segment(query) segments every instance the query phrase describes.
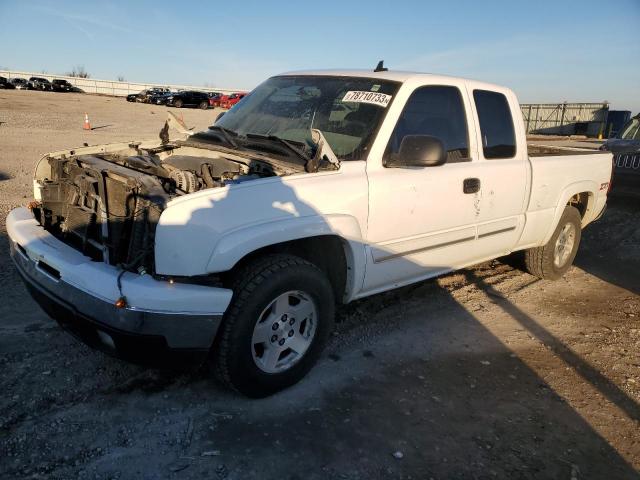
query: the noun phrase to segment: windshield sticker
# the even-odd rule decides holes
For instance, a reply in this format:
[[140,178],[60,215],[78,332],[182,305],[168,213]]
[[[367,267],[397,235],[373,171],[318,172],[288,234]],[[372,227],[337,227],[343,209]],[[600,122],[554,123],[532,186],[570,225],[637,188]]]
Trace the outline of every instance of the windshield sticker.
[[348,91],[342,99],[342,102],[346,102],[365,103],[377,105],[386,108],[393,96],[387,94],[365,91]]

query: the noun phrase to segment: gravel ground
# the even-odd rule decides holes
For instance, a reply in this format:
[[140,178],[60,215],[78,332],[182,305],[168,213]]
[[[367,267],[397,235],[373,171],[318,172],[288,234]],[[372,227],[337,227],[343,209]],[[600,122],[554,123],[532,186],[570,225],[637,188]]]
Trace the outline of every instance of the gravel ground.
[[[613,199],[605,217],[585,231],[576,265],[560,282],[541,281],[517,269],[517,259],[499,260],[340,307],[335,332],[321,361],[303,382],[266,400],[249,400],[227,391],[211,380],[206,370],[175,372],[140,368],[90,350],[60,330],[30,299],[8,258],[5,225],[0,226],[0,278],[2,293],[0,320],[0,478],[288,479],[457,478],[640,478],[640,280],[640,205],[637,201]],[[44,152],[82,145],[155,137],[162,126],[167,108],[127,103],[122,99],[72,94],[0,91],[0,208],[2,216],[30,199],[31,169]],[[213,121],[215,111],[181,110],[186,123],[201,130]],[[88,112],[95,131],[82,131],[83,113]]]

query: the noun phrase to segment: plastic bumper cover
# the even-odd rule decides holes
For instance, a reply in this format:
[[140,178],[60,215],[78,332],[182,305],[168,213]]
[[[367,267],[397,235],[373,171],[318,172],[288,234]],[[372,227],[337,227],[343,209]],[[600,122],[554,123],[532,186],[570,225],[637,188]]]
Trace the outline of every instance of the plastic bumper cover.
[[123,358],[142,363],[156,363],[155,352],[161,355],[169,351],[181,351],[189,356],[201,357],[211,346],[223,315],[231,299],[232,291],[225,289],[155,280],[151,276],[126,273],[121,277],[122,291],[129,305],[125,308],[117,308],[114,303],[121,296],[116,284],[119,270],[112,266],[91,260],[45,231],[26,208],[17,208],[9,214],[6,221],[12,258],[30,293],[49,315],[87,344]]

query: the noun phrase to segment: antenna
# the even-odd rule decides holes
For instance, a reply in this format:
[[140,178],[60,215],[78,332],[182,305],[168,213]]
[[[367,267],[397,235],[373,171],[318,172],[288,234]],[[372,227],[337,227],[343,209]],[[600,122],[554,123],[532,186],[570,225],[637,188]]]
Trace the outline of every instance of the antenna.
[[388,68],[384,67],[384,60],[380,60],[374,70],[374,72],[379,72],[388,71]]

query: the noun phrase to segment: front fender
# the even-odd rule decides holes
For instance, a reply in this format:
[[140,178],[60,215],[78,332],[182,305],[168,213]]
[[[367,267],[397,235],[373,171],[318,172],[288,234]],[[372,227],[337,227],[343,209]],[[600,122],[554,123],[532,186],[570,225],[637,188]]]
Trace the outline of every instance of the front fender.
[[[240,228],[221,237],[216,244],[207,263],[207,272],[220,272],[229,270],[241,259],[248,254],[261,248],[283,242],[322,235],[335,235],[341,237],[349,244],[356,263],[361,256],[364,263],[364,250],[362,242],[361,230],[356,219],[350,215],[338,215],[319,216],[321,215],[298,218],[291,218]],[[360,249],[362,254],[357,254]]]
[[355,165],[350,169],[333,172],[293,175],[286,178],[274,177],[249,181],[236,185],[202,191],[173,200],[162,213],[156,230],[155,247],[155,265],[157,274],[191,276],[228,271],[242,258],[255,250],[278,243],[321,235],[336,235],[344,240],[350,251],[345,252],[348,257],[353,257],[353,269],[363,273],[365,257],[363,244],[364,228],[359,219],[366,219],[367,180],[362,173],[363,165]]

